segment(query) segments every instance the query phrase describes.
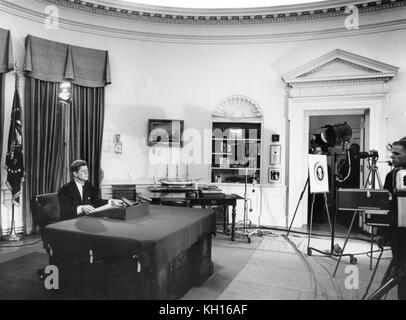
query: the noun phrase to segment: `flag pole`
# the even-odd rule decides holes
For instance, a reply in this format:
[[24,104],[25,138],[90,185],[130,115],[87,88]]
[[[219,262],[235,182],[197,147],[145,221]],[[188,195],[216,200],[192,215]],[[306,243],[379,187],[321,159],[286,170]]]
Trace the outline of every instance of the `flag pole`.
[[[12,216],[11,220],[10,233],[3,238],[7,241],[17,241],[21,240],[22,237],[16,233],[15,224],[15,213],[14,196],[12,196]],[[17,61],[15,64],[15,82],[16,90],[19,91],[19,81],[20,77],[19,72],[19,65]]]
[[21,236],[16,233],[15,226],[15,216],[14,212],[15,208],[14,204],[12,204],[12,215],[11,224],[10,233],[3,238],[7,241],[17,241],[21,240]]

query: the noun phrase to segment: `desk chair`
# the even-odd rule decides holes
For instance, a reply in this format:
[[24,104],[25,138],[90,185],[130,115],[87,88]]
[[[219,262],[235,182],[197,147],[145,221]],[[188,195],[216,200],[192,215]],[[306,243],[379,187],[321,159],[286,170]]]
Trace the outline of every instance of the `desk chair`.
[[[43,242],[43,247],[49,255],[49,249],[45,242],[44,243],[43,231],[45,227],[50,224],[58,222],[60,219],[60,207],[58,195],[57,193],[51,193],[47,194],[39,195],[34,196],[31,200],[31,208],[33,216],[33,221],[35,226],[37,226]],[[42,281],[44,278],[44,269],[40,269],[36,272]]]

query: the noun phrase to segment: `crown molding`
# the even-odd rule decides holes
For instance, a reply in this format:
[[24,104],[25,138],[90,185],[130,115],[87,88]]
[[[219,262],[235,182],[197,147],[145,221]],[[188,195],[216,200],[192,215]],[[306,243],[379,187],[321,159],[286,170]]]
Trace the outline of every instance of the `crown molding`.
[[[89,34],[122,39],[174,43],[183,43],[188,44],[192,43],[207,44],[218,43],[222,44],[255,43],[276,43],[294,41],[304,41],[318,39],[329,39],[339,37],[346,37],[383,32],[401,30],[406,29],[406,18],[395,20],[368,24],[364,24],[362,28],[351,30],[342,27],[327,29],[318,29],[313,31],[274,33],[270,31],[265,32],[261,29],[255,33],[248,34],[242,30],[239,35],[230,35],[220,32],[213,32],[213,28],[209,28],[207,34],[197,34],[181,32],[175,33],[169,26],[163,29],[163,31],[145,31],[135,30],[135,28],[127,29],[112,27],[87,23],[69,19],[59,18],[59,28]],[[3,0],[0,3],[0,11],[42,24],[47,17],[43,11],[33,10],[29,7],[20,5],[13,1]],[[45,4],[56,1],[71,2],[68,0],[35,0],[35,2]],[[402,0],[394,3],[406,3],[406,0]],[[144,23],[148,23],[145,17]],[[146,28],[148,29],[155,30],[152,28]],[[276,23],[279,21],[272,21]]]
[[118,18],[159,23],[194,24],[202,25],[253,24],[290,22],[333,17],[346,15],[345,10],[347,6],[352,5],[356,6],[361,14],[369,12],[378,11],[406,6],[406,0],[382,0],[378,1],[364,0],[353,1],[347,0],[323,1],[324,2],[306,4],[274,7],[265,7],[250,9],[200,9],[172,8],[161,6],[136,5],[120,1],[100,1],[95,0],[91,1],[73,0],[44,0],[47,2],[73,9],[89,12],[95,14],[111,16]]

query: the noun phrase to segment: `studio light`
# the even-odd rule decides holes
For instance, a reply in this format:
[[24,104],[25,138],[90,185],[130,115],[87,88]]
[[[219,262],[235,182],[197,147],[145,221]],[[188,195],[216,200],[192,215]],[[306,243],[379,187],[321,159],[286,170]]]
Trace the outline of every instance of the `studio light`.
[[72,98],[72,87],[70,82],[64,82],[60,84],[58,96],[58,100],[59,102],[67,104],[70,103],[70,102]]
[[327,125],[323,127],[322,128],[326,129],[321,132],[321,137],[322,141],[332,147],[333,147],[342,143],[349,142],[352,136],[352,129],[346,122],[342,124],[328,125]]

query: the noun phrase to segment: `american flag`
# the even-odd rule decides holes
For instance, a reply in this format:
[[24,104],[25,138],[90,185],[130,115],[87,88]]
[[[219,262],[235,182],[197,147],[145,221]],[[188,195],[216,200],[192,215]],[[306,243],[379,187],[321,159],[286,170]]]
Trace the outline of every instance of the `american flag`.
[[12,192],[12,201],[14,205],[18,206],[20,205],[21,185],[24,175],[23,152],[22,133],[21,110],[21,105],[18,91],[16,87],[14,95],[11,118],[8,141],[8,148],[6,156],[7,179],[7,183]]

